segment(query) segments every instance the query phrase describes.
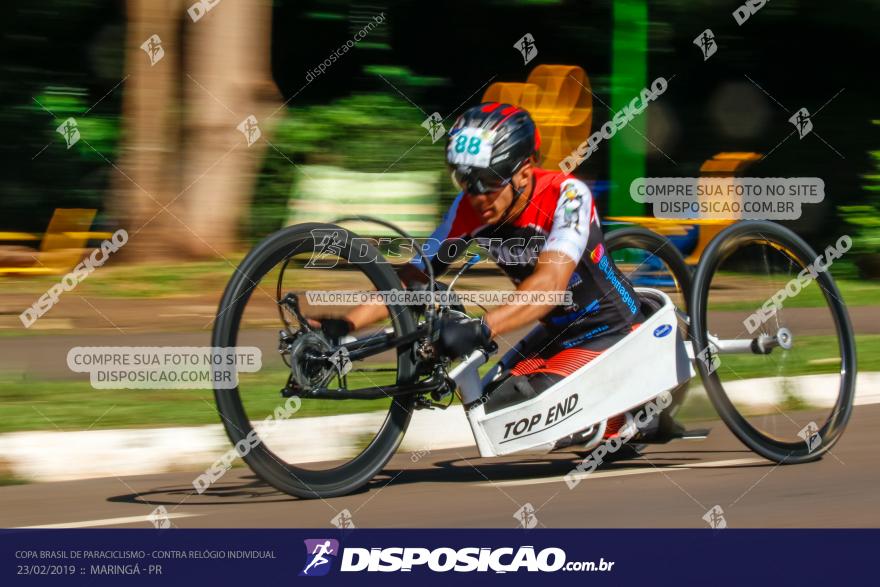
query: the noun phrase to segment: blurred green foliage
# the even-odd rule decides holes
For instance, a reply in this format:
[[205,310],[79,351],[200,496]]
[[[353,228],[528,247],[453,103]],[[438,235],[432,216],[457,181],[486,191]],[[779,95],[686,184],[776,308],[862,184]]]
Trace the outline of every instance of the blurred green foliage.
[[[276,149],[269,149],[260,175],[251,210],[249,235],[257,239],[281,227],[288,216],[288,199],[296,194],[296,182],[301,165],[331,165],[355,171],[378,173],[405,171],[435,171],[444,168],[444,140],[433,143],[422,123],[421,113],[403,98],[395,94],[383,92],[357,94],[322,105],[288,109],[272,132],[272,143]],[[448,192],[453,192],[451,182]]]
[[[447,129],[464,106],[476,103],[488,82],[521,82],[538,63],[569,63],[586,68],[597,100],[594,125],[611,116],[605,107],[616,81],[611,75],[612,8],[635,0],[588,2],[581,0],[451,0],[427,12],[421,2],[368,3],[357,0],[275,0],[271,38],[273,75],[284,97],[294,106],[267,137],[279,148],[267,150],[244,235],[254,238],[279,227],[287,216],[287,201],[295,184],[296,165],[335,164],[359,171],[442,170],[442,143],[432,144],[420,122],[435,110],[445,117]],[[864,207],[839,211],[869,237],[858,245],[876,246],[877,227],[869,223],[880,205],[875,127],[864,122],[877,117],[873,75],[865,74],[858,58],[876,53],[876,0],[854,0],[844,5],[785,0],[770,3],[741,27],[717,1],[645,0],[649,8],[647,64],[649,79],[661,75],[674,80],[662,102],[653,105],[647,120],[649,137],[661,150],[647,148],[648,176],[695,175],[704,160],[719,151],[772,152],[755,172],[768,177],[819,174],[826,182],[828,209],[844,204]],[[55,207],[98,207],[99,221],[119,172],[107,162],[119,163],[121,104],[126,88],[124,62],[126,3],[103,0],[6,0],[0,37],[0,180],[0,229],[42,231]],[[731,134],[711,106],[732,87],[749,90],[770,114],[753,135]],[[304,76],[361,28],[367,15],[384,10],[387,20],[315,81],[305,85]],[[791,131],[788,115],[778,105],[822,108],[815,138],[779,143]],[[802,229],[805,236],[816,238],[841,229],[839,220],[822,210]],[[703,61],[693,43],[695,35],[710,26],[721,48],[709,63]],[[527,67],[511,45],[524,32],[533,33],[540,53]],[[587,179],[608,180],[606,151],[601,149],[581,171]],[[69,150],[55,128],[68,117],[75,117],[83,140]],[[484,35],[474,44],[460,35],[465,17],[467,29]],[[620,137],[641,146],[641,136]],[[772,100],[745,78],[759,84]],[[184,9],[179,16],[190,27]]]
[[[862,176],[866,181],[863,187],[867,194],[866,203],[861,205],[838,206],[838,210],[842,218],[856,230],[851,234],[853,241],[853,252],[865,254],[870,253],[880,253],[880,150],[868,151],[873,170],[869,173]],[[880,127],[880,120],[873,120],[872,124]]]

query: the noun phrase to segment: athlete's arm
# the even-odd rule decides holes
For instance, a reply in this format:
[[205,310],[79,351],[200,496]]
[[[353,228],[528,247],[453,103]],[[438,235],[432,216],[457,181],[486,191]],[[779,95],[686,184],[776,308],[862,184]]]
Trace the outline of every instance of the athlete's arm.
[[[444,216],[441,223],[430,236],[423,246],[423,253],[432,266],[435,276],[443,274],[455,259],[447,247],[453,239],[460,239],[471,227],[467,220],[456,223],[458,209],[465,195],[460,192]],[[351,310],[342,318],[349,322],[353,331],[363,328],[389,316],[387,307],[380,305],[360,305]],[[397,269],[398,276],[409,289],[414,284],[424,284],[430,282],[425,272],[424,261],[420,255],[416,255],[410,262]],[[464,253],[466,247],[455,247],[456,258]]]
[[[555,251],[542,251],[539,255],[534,273],[521,282],[517,288],[516,292],[564,292],[577,264],[567,253]],[[484,317],[484,321],[492,333],[493,337],[523,327],[543,317],[556,306],[549,304],[531,305],[505,305],[488,312]]]
[[[562,183],[552,226],[545,245],[540,254],[534,272],[517,286],[517,292],[565,292],[572,275],[587,246],[592,221],[598,222],[591,193],[584,183],[575,179],[570,179]],[[495,336],[525,326],[549,313],[556,306],[549,304],[534,305],[508,305],[500,307],[487,313],[483,320]],[[566,206],[576,210],[575,218],[566,218]]]

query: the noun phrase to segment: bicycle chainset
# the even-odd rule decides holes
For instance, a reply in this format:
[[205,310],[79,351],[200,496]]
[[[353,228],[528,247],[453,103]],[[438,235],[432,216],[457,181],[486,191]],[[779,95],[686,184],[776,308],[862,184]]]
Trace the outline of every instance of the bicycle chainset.
[[[288,355],[292,382],[302,390],[307,392],[322,387],[335,375],[344,375],[346,362],[350,368],[346,349],[342,348],[334,353],[330,343],[317,331],[301,331],[286,341],[282,341],[282,345],[287,347],[284,353]],[[340,365],[340,355],[345,355],[345,361]]]

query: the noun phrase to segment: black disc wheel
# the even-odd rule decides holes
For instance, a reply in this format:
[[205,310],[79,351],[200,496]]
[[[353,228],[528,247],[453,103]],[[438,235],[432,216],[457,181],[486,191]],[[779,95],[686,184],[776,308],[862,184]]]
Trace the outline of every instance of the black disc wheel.
[[830,271],[830,264],[848,248],[846,236],[831,244],[819,255],[800,237],[788,229],[768,221],[739,222],[723,230],[705,250],[695,276],[691,300],[691,331],[698,367],[707,394],[722,420],[749,449],[774,462],[790,464],[815,460],[832,448],[843,432],[851,414],[855,390],[856,352],[852,328],[845,304]]
[[[239,373],[238,386],[233,389],[214,389],[216,404],[227,434],[249,467],[263,480],[287,494],[303,498],[323,498],[347,494],[363,486],[379,472],[397,450],[410,420],[416,396],[384,396],[379,399],[316,399],[290,389],[331,388],[339,394],[349,390],[413,383],[417,377],[411,344],[352,362],[350,371],[328,369],[327,362],[315,359],[330,352],[335,343],[318,329],[308,330],[284,299],[296,298],[300,315],[309,318],[338,317],[357,305],[357,300],[334,297],[333,293],[402,290],[397,274],[370,243],[337,226],[324,224],[301,224],[284,229],[265,238],[244,259],[225,288],[214,326],[212,344],[216,347],[256,346],[262,350],[262,368],[256,373]],[[368,333],[357,333],[357,338],[410,335],[417,329],[411,310],[404,305],[385,305],[388,317]]]

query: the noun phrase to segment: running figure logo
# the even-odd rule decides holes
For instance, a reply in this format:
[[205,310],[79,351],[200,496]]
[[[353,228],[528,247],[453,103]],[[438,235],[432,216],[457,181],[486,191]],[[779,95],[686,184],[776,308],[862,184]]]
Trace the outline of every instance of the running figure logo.
[[715,505],[706,512],[701,518],[708,523],[711,528],[716,529],[722,529],[727,528],[727,523],[723,509],[720,505]]
[[55,131],[63,136],[68,150],[79,141],[80,137],[80,132],[79,132],[76,120],[72,117],[70,117],[57,127]]
[[438,112],[435,112],[424,120],[421,124],[428,132],[432,139],[432,143],[434,143],[445,135],[446,130],[442,122],[443,120],[441,116]]
[[339,544],[337,540],[333,539],[304,539],[306,551],[306,563],[299,576],[323,576],[328,574],[331,568],[332,560],[338,556],[339,550]]
[[141,49],[145,51],[149,58],[151,67],[160,61],[164,56],[165,52],[161,44],[162,42],[159,36],[154,34],[149,37],[145,42],[140,45]]
[[808,449],[808,452],[811,453],[815,450],[821,447],[822,439],[819,433],[819,427],[815,422],[811,421],[803,428],[798,432],[798,436],[802,438],[806,444]]
[[538,520],[535,514],[536,512],[531,503],[526,503],[512,516],[519,521],[521,527],[528,529],[534,528],[538,524]]
[[351,513],[348,509],[342,509],[335,517],[331,519],[331,523],[335,526],[340,529],[354,529],[355,527]]
[[813,128],[810,114],[806,108],[800,108],[789,120],[796,128],[800,139],[803,139],[806,135],[810,133]]
[[333,268],[338,264],[339,258],[343,253],[343,248],[345,243],[338,230],[334,229],[312,229],[310,232],[318,248],[312,252],[311,257],[304,267],[307,268]]
[[705,61],[717,52],[717,45],[715,42],[714,34],[711,29],[706,29],[694,39],[693,43],[701,50]]
[[250,115],[238,125],[237,128],[245,136],[247,143],[248,148],[261,137],[261,131],[258,125],[258,121],[254,115]]
[[534,37],[530,33],[526,33],[523,37],[518,40],[513,47],[521,53],[524,59],[524,65],[529,63],[538,53],[538,50],[536,46]]

